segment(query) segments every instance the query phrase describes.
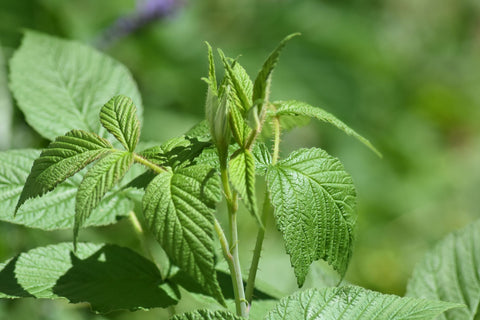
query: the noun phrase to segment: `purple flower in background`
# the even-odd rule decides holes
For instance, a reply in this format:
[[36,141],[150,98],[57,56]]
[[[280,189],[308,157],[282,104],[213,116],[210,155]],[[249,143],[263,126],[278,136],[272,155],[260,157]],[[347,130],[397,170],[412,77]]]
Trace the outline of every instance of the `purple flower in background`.
[[117,40],[126,36],[136,31],[149,24],[172,14],[175,10],[179,8],[182,1],[178,0],[139,0],[136,11],[129,15],[120,18],[110,27],[106,29],[97,41],[98,47],[104,48],[107,47]]

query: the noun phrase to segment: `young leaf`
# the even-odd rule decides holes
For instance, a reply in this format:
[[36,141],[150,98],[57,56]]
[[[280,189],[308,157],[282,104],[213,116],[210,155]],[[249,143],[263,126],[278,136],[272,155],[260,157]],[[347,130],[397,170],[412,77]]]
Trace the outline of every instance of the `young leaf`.
[[133,162],[133,154],[129,152],[116,151],[111,154],[103,158],[94,165],[85,175],[78,189],[76,197],[74,231],[74,242],[75,244],[79,229],[97,206],[107,191],[109,191],[127,172]]
[[138,142],[140,133],[140,124],[136,114],[136,108],[132,100],[125,96],[120,95],[111,99],[101,108],[100,115],[100,121],[104,128],[105,128],[116,137],[116,138],[128,151],[133,152]]
[[231,92],[231,99],[235,104],[242,114],[245,114],[247,110],[251,107],[252,99],[252,83],[245,70],[235,60],[233,63],[234,65],[232,66],[221,50],[218,50],[223,63],[224,67],[226,71],[226,80],[232,89]]
[[274,113],[276,116],[293,115],[307,116],[313,118],[315,118],[321,121],[330,123],[347,134],[353,136],[369,148],[379,156],[381,157],[381,153],[365,138],[361,136],[349,127],[344,123],[328,112],[320,108],[314,107],[302,102],[293,100],[289,101],[277,101],[273,104],[278,108]]
[[56,138],[40,155],[35,161],[26,182],[15,210],[16,211],[27,199],[39,196],[54,189],[57,185],[73,175],[95,160],[113,151],[112,146],[108,141],[94,134],[78,130],[72,130],[64,135]]
[[209,70],[208,79],[208,83],[210,88],[215,95],[218,95],[218,91],[217,84],[214,59],[212,48],[208,42],[205,42],[207,46],[208,50]]
[[255,80],[253,90],[253,102],[256,103],[260,100],[262,104],[267,100],[268,100],[269,90],[271,79],[271,75],[278,61],[281,52],[284,47],[288,41],[299,34],[295,33],[288,36],[284,38],[273,52],[269,56],[263,65]]
[[[52,191],[42,196],[30,199],[20,207],[15,218],[13,213],[33,163],[40,156],[40,150],[24,149],[0,152],[0,220],[46,230],[69,229],[73,228],[75,209],[75,195],[83,176],[83,171],[59,185]],[[116,190],[109,192],[85,222],[83,226],[96,226],[117,223],[118,217],[127,215],[133,208],[133,203],[130,198],[132,190]]]
[[201,165],[195,165],[173,171],[166,171],[157,175],[147,187],[143,200],[143,209],[147,224],[154,235],[173,263],[190,276],[191,281],[196,281],[203,287],[207,293],[217,299],[220,303],[224,304],[224,300],[216,278],[214,249],[213,245],[214,219],[213,215],[216,204],[220,199],[220,189],[219,180],[209,166]]
[[252,149],[252,153],[254,157],[255,161],[255,163],[256,173],[263,176],[268,168],[269,164],[270,166],[272,161],[272,156],[270,152],[265,144],[261,142],[256,142]]
[[79,242],[75,256],[71,251],[72,243],[62,243],[43,247],[37,248],[24,253],[0,265],[0,298],[30,297],[54,299],[67,299],[72,303],[88,302],[95,311],[104,313],[122,309],[129,310],[145,309],[157,307],[166,307],[176,304],[179,298],[178,288],[173,284],[164,282],[155,264],[130,249],[112,245],[102,245]]
[[236,315],[228,311],[218,311],[220,310],[215,311],[203,309],[197,310],[172,317],[171,320],[241,320],[246,318],[236,316]]
[[257,220],[260,225],[262,225],[261,220],[258,214],[255,190],[255,161],[251,152],[247,149],[239,148],[234,154],[229,162],[228,171],[230,180],[233,186],[239,193],[248,210]]
[[352,179],[344,169],[340,161],[318,148],[301,149],[291,153],[289,157],[268,168],[267,175],[267,182],[278,228],[282,232],[286,247],[288,253],[297,278],[298,285],[302,286],[311,263],[316,260],[323,259],[333,266],[341,275],[345,274],[351,255],[352,250],[355,215],[354,211],[356,194]]
[[76,42],[64,40],[28,30],[25,35],[21,46],[14,55],[10,63],[10,86],[20,108],[24,113],[29,124],[44,137],[51,140],[74,128],[100,133],[100,125],[98,121],[98,116],[101,106],[112,97],[121,94],[131,97],[139,109],[139,116],[142,112],[141,99],[137,87],[130,73],[122,64],[91,48]]
[[315,320],[319,319],[338,320],[386,320],[412,320],[417,319],[428,320],[432,320],[445,311],[450,309],[462,307],[458,304],[445,302],[411,298],[403,298],[392,295],[383,294],[358,287],[335,287],[337,288],[311,289],[293,294],[280,300],[276,307],[266,315],[265,320]]
[[467,308],[451,310],[447,312],[438,319],[458,320],[469,319],[477,319],[480,315],[480,252],[479,248],[480,240],[480,221],[477,221],[462,230],[450,234],[429,252],[425,256],[423,260],[417,265],[409,282],[407,288],[407,296],[448,301],[465,304]]

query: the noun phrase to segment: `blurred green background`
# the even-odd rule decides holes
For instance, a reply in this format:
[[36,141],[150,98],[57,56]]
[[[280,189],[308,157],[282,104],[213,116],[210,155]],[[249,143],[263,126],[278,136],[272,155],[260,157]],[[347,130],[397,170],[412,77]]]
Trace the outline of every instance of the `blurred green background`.
[[[293,32],[301,32],[303,36],[292,41],[285,50],[273,77],[272,98],[301,100],[327,109],[372,141],[384,156],[381,160],[353,139],[324,124],[314,123],[283,135],[283,154],[301,146],[319,146],[341,159],[353,177],[358,191],[358,230],[353,259],[346,278],[349,282],[386,293],[404,294],[407,280],[415,264],[432,245],[448,233],[470,223],[479,216],[477,199],[480,183],[480,2],[476,0],[323,0],[237,0],[177,1],[168,13],[132,32],[119,32],[119,21],[128,21],[146,7],[146,3],[129,0],[1,0],[0,5],[0,40],[2,56],[8,60],[20,43],[22,29],[28,28],[92,44],[125,64],[132,72],[142,92],[145,106],[142,140],[161,142],[182,133],[202,118],[206,86],[200,80],[207,68],[205,40],[234,57],[241,54],[240,62],[254,78],[266,56],[284,36]],[[163,310],[135,313],[119,312],[101,316],[92,315],[86,307],[57,302],[26,299],[19,301],[0,301],[0,319],[160,319],[167,316]],[[0,63],[0,148],[44,147],[47,143],[28,127],[6,90],[6,66]],[[19,252],[41,245],[71,240],[71,232],[44,232],[0,222],[0,259],[4,260]],[[295,280],[278,233],[272,227],[268,234],[259,277],[264,281],[286,292],[295,290]],[[124,222],[114,226],[88,230],[84,238],[135,246],[135,240]],[[247,268],[254,241],[254,222],[246,213],[241,225],[243,266]],[[148,1],[171,5],[171,0]]]

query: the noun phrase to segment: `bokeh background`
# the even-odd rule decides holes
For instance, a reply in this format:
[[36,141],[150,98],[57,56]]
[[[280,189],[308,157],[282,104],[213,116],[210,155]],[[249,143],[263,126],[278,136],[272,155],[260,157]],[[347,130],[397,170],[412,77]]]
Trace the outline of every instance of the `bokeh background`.
[[[283,53],[273,78],[272,95],[273,99],[298,99],[322,107],[338,116],[362,135],[367,136],[383,154],[382,160],[353,139],[326,125],[314,122],[283,136],[283,154],[301,146],[319,146],[341,159],[353,177],[358,191],[358,227],[354,255],[346,278],[349,282],[386,293],[403,294],[407,280],[415,264],[432,245],[448,233],[472,222],[480,215],[478,200],[480,181],[480,3],[476,0],[253,0],[138,0],[0,0],[0,134],[0,149],[31,147],[43,147],[48,143],[30,128],[8,93],[6,63],[20,43],[22,29],[28,28],[91,44],[125,64],[132,72],[139,85],[145,105],[142,140],[161,142],[184,132],[203,117],[206,85],[199,79],[206,74],[207,65],[205,40],[234,57],[241,55],[240,62],[254,78],[266,56],[284,36],[293,32],[301,32],[302,36],[292,41]],[[87,306],[25,299],[18,301],[0,301],[0,319],[161,319],[167,315],[161,310],[134,313],[118,312],[106,315],[92,315]],[[71,240],[71,231],[45,232],[0,222],[0,259],[4,260],[19,252],[42,245]],[[295,280],[278,233],[270,226],[259,277],[283,292],[295,291]],[[118,225],[88,230],[85,237],[92,241],[105,241],[136,247],[136,242],[125,222]],[[241,225],[243,266],[247,268],[254,240],[254,222],[246,213]]]

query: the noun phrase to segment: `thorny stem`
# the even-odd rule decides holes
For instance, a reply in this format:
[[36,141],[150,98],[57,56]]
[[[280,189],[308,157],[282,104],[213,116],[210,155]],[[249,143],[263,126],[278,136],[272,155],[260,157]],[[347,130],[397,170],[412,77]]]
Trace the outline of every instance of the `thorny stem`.
[[221,179],[227,203],[229,218],[230,246],[220,225],[216,219],[215,222],[215,229],[220,240],[224,257],[227,261],[231,275],[235,298],[237,316],[248,317],[248,311],[247,302],[245,298],[245,294],[239,257],[238,246],[237,216],[238,204],[238,196],[236,192],[231,190],[228,178],[228,173],[225,165],[222,165],[221,170]]
[[[258,229],[255,247],[249,272],[249,276],[247,281],[246,290],[246,298],[250,305],[252,302],[253,294],[255,282],[256,277],[264,239],[267,221],[267,220],[272,208],[271,205],[267,190],[266,189],[261,217],[261,221],[264,227]],[[278,161],[281,129],[280,124],[278,117],[274,117],[272,121],[274,126],[274,148],[273,152],[272,165],[274,165]]]

